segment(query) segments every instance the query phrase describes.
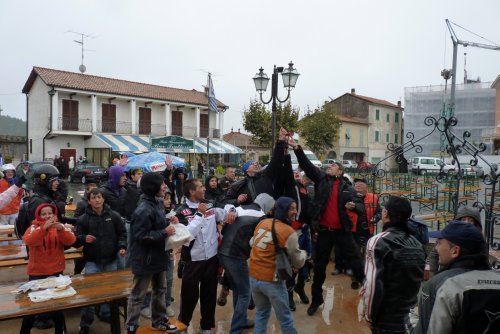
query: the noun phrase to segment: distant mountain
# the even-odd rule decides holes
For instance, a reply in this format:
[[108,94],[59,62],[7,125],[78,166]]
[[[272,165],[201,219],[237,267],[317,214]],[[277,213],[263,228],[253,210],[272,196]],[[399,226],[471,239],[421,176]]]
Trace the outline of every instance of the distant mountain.
[[9,135],[26,136],[26,122],[20,119],[8,116],[0,116],[0,135]]

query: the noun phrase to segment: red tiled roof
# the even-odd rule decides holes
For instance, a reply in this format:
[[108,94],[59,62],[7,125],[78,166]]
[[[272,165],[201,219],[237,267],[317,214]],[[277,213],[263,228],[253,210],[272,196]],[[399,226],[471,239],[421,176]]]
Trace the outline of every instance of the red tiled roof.
[[[65,71],[51,69],[39,67],[34,67],[22,91],[24,94],[29,92],[37,76],[39,76],[46,85],[62,88],[81,90],[99,93],[104,93],[128,96],[161,100],[166,101],[192,104],[204,106],[208,106],[208,99],[204,92],[167,87],[116,79]],[[218,106],[222,108],[228,107],[218,100]]]
[[356,117],[353,117],[341,115],[337,115],[338,119],[343,122],[353,123],[368,124],[368,121],[364,119]]
[[402,108],[397,105],[392,103],[385,100],[368,97],[356,94],[354,94],[346,93],[352,96],[357,97],[359,98],[375,104],[384,105],[396,108]]

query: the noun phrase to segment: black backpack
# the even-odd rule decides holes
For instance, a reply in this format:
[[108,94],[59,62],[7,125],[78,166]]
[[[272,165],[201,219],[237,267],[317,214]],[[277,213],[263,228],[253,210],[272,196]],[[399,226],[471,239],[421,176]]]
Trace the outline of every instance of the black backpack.
[[430,242],[429,241],[429,234],[428,227],[426,223],[420,219],[412,217],[408,219],[408,226],[413,236],[424,245],[425,245]]

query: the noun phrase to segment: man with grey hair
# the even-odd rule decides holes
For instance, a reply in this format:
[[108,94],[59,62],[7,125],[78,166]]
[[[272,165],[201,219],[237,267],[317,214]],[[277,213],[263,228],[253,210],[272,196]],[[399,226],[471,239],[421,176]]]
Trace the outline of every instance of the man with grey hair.
[[222,232],[223,236],[221,245],[218,253],[219,259],[225,270],[225,274],[229,282],[229,286],[233,291],[233,304],[234,310],[231,325],[230,333],[243,333],[243,329],[253,327],[253,321],[247,319],[247,310],[250,302],[251,294],[249,275],[249,270],[247,261],[250,254],[250,247],[249,242],[256,226],[274,207],[275,201],[268,193],[261,193],[255,199],[253,203],[247,205],[243,205],[236,208],[237,218],[233,224],[227,224],[223,227]]

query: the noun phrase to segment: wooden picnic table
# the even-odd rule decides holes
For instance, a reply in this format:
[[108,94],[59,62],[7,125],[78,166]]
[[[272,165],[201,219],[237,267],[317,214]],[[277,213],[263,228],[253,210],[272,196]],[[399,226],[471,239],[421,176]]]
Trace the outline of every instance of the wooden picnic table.
[[32,315],[54,311],[61,311],[104,303],[110,303],[111,313],[111,334],[121,334],[118,304],[119,301],[127,299],[131,291],[133,280],[133,275],[129,269],[119,271],[73,276],[71,286],[76,290],[77,294],[68,298],[54,299],[43,302],[31,302],[27,294],[12,294],[11,292],[19,287],[23,282],[15,284],[4,285],[0,285],[0,320],[7,320]]
[[[23,243],[19,245],[4,245],[0,246],[0,267],[7,267],[19,265],[23,265],[28,263],[26,247]],[[83,256],[81,248],[70,248],[65,251],[65,257],[67,260],[70,259],[82,258]]]

